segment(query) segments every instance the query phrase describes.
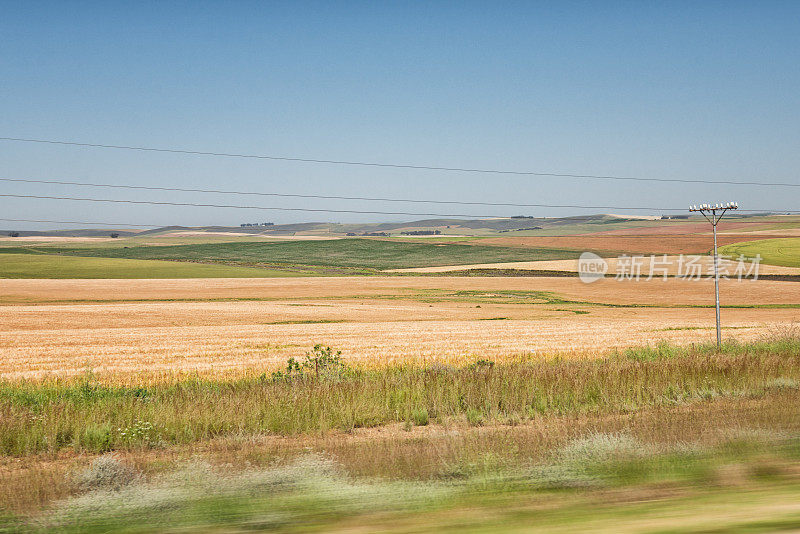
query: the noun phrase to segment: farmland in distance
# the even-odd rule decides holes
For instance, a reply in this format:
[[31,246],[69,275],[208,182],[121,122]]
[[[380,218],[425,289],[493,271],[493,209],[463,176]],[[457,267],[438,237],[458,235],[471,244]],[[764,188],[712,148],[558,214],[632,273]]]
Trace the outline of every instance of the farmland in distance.
[[[547,261],[554,269],[589,249],[609,258],[620,254],[703,253],[711,236],[695,232],[681,242],[669,223],[611,222],[599,232],[566,236],[510,236],[495,229],[477,236],[387,237],[305,236],[301,239],[256,237],[159,234],[110,240],[3,241],[0,253],[0,479],[0,524],[24,532],[44,523],[64,531],[136,530],[136,525],[214,529],[223,509],[226,528],[290,531],[297,525],[346,531],[354,522],[377,529],[403,531],[447,525],[453,514],[477,514],[473,523],[488,531],[540,524],[542,531],[604,529],[637,532],[642,524],[668,528],[662,511],[687,515],[690,528],[768,529],[796,523],[798,426],[800,285],[787,270],[784,279],[722,280],[721,287],[724,346],[714,346],[713,280],[615,280],[612,276],[586,285],[568,269],[529,276],[465,276],[461,273],[393,273],[389,269]],[[725,239],[768,247],[775,234],[743,235],[738,228]]]

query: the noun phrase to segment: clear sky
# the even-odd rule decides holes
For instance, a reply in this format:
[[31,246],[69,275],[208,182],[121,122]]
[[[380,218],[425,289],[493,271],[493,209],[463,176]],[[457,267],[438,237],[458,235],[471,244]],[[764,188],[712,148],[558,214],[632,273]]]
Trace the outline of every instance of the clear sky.
[[[0,2],[0,136],[317,158],[568,173],[677,178],[800,182],[800,2],[644,2],[42,2]],[[742,208],[797,209],[800,188],[669,184],[364,168],[38,145],[1,141],[0,177],[186,187],[230,188],[266,192],[395,197],[445,200],[682,207],[692,203],[738,200]],[[0,217],[150,224],[236,224],[249,221],[366,221],[414,219],[406,217],[91,204],[79,202],[0,198]],[[0,183],[7,193],[366,210],[552,216],[588,212],[574,209],[473,208],[326,200],[308,201],[183,193],[153,193]]]

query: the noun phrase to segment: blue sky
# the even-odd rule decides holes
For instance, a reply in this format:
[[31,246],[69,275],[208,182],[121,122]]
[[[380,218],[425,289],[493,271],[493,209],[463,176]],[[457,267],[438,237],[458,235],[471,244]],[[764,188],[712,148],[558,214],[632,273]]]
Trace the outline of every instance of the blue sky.
[[[800,2],[246,2],[0,2],[0,136],[288,156],[569,173],[677,178],[800,182]],[[265,192],[395,197],[447,200],[682,207],[691,203],[738,200],[743,209],[797,209],[797,188],[662,184],[364,168],[146,153],[0,142],[0,177],[252,190]],[[101,205],[75,202],[0,198],[1,217],[151,224],[236,224],[247,221],[342,221],[403,220],[415,217],[248,211],[208,208]],[[350,201],[305,201],[195,194],[127,192],[4,183],[5,192],[340,209],[557,216],[598,210],[437,207]]]

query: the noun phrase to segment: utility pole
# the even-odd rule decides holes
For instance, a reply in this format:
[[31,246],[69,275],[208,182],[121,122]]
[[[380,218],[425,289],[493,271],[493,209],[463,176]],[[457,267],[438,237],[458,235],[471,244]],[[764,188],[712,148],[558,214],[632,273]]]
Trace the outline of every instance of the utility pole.
[[716,314],[716,332],[717,348],[721,346],[720,302],[719,293],[719,275],[717,243],[717,225],[727,210],[738,210],[738,203],[734,202],[727,202],[729,203],[712,205],[708,204],[694,205],[689,208],[689,212],[699,212],[712,224],[714,240],[714,255],[713,257],[714,267]]

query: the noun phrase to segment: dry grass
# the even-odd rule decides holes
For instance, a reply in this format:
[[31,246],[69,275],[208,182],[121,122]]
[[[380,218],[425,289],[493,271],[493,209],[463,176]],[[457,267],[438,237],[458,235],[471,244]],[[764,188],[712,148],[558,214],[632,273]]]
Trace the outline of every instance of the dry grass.
[[19,455],[69,448],[89,451],[192,442],[220,435],[271,433],[285,435],[383,425],[393,423],[465,420],[474,425],[513,418],[518,421],[556,414],[610,413],[722,397],[761,394],[765,391],[795,392],[800,374],[800,341],[795,338],[783,338],[750,345],[729,345],[719,354],[713,347],[682,348],[666,345],[627,351],[601,360],[555,359],[461,366],[433,365],[422,367],[401,363],[376,369],[348,368],[297,376],[252,375],[236,380],[210,380],[195,376],[170,381],[141,379],[128,386],[107,386],[90,377],[74,380],[0,384],[0,453]]
[[[284,437],[265,435],[224,437],[166,448],[139,448],[117,451],[115,455],[123,465],[131,466],[149,478],[183,462],[200,458],[214,465],[236,470],[271,466],[276,462],[285,462],[309,452],[323,453],[356,476],[425,480],[466,474],[493,459],[488,467],[520,465],[545,459],[549,453],[582,436],[597,434],[627,434],[644,444],[665,447],[682,447],[697,450],[718,445],[734,438],[780,436],[800,432],[800,422],[794,407],[799,400],[797,392],[790,391],[753,398],[725,398],[705,403],[651,408],[628,413],[542,417],[512,426],[505,424],[476,427],[461,423],[415,427],[407,431],[400,425],[356,429],[351,432],[330,432],[325,434]],[[22,457],[0,457],[0,508],[22,514],[31,513],[50,503],[81,492],[74,479],[100,456],[95,453],[79,453],[67,448],[57,453]],[[751,429],[770,429],[755,432]]]

